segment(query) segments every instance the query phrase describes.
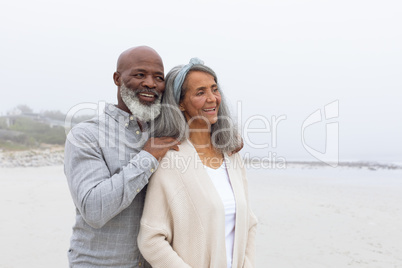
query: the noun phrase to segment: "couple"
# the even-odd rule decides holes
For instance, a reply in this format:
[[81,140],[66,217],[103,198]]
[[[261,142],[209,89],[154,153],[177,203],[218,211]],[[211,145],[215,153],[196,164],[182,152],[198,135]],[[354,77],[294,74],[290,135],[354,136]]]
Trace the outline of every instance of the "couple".
[[76,218],[68,256],[71,267],[254,267],[254,240],[256,228],[256,220],[249,207],[246,176],[239,154],[230,154],[241,148],[241,140],[231,124],[229,113],[220,91],[215,73],[198,59],[192,59],[189,64],[173,68],[164,79],[163,63],[157,52],[148,47],[136,47],[123,52],[119,58],[113,80],[118,87],[118,104],[106,106],[104,113],[100,116],[77,125],[68,134],[65,152],[65,172],[76,209]]

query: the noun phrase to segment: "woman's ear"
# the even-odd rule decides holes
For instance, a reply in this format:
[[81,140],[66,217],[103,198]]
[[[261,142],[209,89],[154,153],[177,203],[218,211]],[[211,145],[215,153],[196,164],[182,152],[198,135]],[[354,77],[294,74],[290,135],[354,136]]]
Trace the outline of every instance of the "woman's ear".
[[179,107],[180,111],[184,112],[185,110],[185,108],[183,104],[181,103],[180,102]]

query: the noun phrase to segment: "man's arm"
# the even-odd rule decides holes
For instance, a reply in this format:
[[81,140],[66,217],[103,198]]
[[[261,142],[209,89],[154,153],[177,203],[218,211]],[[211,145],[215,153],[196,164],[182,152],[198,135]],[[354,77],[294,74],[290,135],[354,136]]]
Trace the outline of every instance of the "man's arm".
[[[100,228],[123,210],[128,207],[139,192],[143,189],[152,173],[158,167],[158,162],[156,158],[149,153],[143,150],[133,157],[126,166],[122,167],[119,173],[111,174],[95,138],[89,131],[83,128],[74,128],[70,132],[66,142],[65,153],[65,171],[73,201],[87,223],[94,228]],[[77,147],[75,144],[91,144],[91,146],[83,146]],[[74,140],[75,145],[70,141]]]

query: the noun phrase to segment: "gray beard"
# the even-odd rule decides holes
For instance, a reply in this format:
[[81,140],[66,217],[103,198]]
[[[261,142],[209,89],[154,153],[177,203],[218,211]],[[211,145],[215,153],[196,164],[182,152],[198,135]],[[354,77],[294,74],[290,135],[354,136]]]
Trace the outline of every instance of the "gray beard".
[[161,110],[161,94],[157,94],[158,96],[154,103],[150,105],[146,105],[140,102],[140,101],[135,91],[128,89],[123,83],[120,88],[120,93],[123,101],[134,116],[141,122],[148,122],[155,119],[160,114]]

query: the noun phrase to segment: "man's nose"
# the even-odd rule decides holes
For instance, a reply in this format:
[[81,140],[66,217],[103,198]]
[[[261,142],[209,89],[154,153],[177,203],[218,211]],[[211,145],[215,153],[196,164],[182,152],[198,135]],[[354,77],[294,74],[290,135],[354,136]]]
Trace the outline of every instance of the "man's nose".
[[149,75],[145,77],[142,84],[145,87],[150,88],[154,88],[156,87],[156,83],[154,79],[151,75]]

